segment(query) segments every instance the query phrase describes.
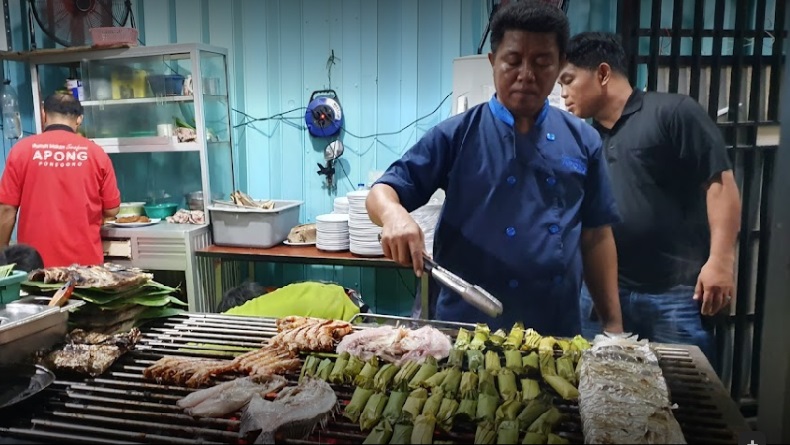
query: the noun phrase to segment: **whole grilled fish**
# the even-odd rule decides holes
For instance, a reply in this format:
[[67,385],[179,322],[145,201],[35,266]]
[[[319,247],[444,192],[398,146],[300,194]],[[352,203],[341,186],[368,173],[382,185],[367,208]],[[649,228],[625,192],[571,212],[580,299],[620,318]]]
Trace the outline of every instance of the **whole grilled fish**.
[[335,393],[328,383],[322,380],[306,378],[297,386],[287,387],[280,392],[275,400],[270,402],[255,394],[250,401],[242,416],[240,424],[240,435],[244,436],[250,431],[261,431],[255,442],[257,444],[275,444],[275,433],[280,432],[287,437],[293,439],[303,439],[310,435],[316,425],[321,424],[322,427],[337,407],[337,398]]

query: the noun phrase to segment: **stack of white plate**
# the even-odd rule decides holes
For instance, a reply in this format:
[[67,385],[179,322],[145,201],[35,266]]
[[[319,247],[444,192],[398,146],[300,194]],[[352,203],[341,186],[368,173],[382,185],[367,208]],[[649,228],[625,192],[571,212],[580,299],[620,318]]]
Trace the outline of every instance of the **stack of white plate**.
[[345,251],[349,249],[349,232],[348,215],[331,213],[316,216],[316,248],[325,251]]
[[347,214],[349,210],[349,202],[347,197],[336,197],[334,201],[333,213],[338,214]]
[[378,237],[381,232],[381,228],[373,223],[370,219],[365,206],[365,201],[368,194],[368,190],[352,191],[347,194],[349,205],[348,221],[350,244],[350,251],[355,254],[362,256],[382,256],[383,252]]

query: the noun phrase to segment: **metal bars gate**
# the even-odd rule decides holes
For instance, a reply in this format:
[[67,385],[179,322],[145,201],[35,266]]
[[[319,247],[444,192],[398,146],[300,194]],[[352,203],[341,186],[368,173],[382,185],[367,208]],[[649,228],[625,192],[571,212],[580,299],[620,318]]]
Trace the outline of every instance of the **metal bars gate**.
[[[720,360],[717,371],[736,401],[745,401],[758,394],[760,336],[766,274],[767,248],[770,236],[767,214],[772,186],[772,173],[779,132],[778,113],[785,38],[785,0],[618,0],[618,30],[629,58],[629,77],[633,85],[651,90],[687,94],[699,101],[717,123],[722,131],[735,167],[735,173],[741,193],[743,207],[737,259],[737,300],[730,314],[717,321],[716,335]],[[753,410],[745,403],[744,412],[748,415]]]

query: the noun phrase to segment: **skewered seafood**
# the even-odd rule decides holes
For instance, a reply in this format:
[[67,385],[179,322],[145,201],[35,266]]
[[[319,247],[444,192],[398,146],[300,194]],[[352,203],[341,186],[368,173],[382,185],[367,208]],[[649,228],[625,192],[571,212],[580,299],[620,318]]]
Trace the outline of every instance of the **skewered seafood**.
[[377,356],[388,362],[398,365],[410,361],[422,364],[429,355],[437,360],[445,358],[449,355],[452,344],[447,336],[431,326],[424,326],[415,330],[398,327],[383,326],[355,332],[345,336],[337,347],[337,353],[348,352],[365,360],[373,356]]
[[205,417],[218,417],[235,412],[246,405],[255,394],[263,396],[287,386],[287,381],[284,377],[277,375],[271,375],[257,383],[249,377],[235,379],[209,388],[196,391],[178,401],[177,405],[185,410],[189,415]]
[[293,351],[318,351],[329,352],[334,350],[336,344],[342,339],[353,331],[353,327],[345,321],[327,320],[316,318],[290,316],[277,321],[278,334],[269,341],[269,345],[276,347],[284,346]]

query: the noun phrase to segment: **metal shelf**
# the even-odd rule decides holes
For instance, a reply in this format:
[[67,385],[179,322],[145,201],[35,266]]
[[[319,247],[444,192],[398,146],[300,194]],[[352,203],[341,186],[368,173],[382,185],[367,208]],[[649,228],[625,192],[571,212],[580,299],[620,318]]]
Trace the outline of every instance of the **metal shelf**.
[[177,152],[200,151],[202,145],[197,142],[177,142],[176,138],[158,137],[131,137],[127,138],[94,138],[92,141],[103,148],[106,153],[135,153],[158,152]]
[[180,95],[178,96],[163,96],[139,98],[118,99],[96,100],[88,100],[80,102],[84,106],[96,106],[119,105],[144,104],[155,103],[178,102],[189,102],[194,101],[195,97],[192,95]]

